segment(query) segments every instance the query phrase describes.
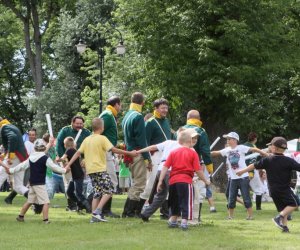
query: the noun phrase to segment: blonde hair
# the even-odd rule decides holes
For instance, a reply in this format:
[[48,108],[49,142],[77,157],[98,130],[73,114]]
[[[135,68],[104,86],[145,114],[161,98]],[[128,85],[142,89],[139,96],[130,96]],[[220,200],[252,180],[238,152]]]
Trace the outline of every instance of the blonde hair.
[[92,127],[93,131],[97,131],[97,130],[105,128],[104,127],[104,122],[102,118],[94,118],[92,121]]
[[192,138],[191,137],[190,133],[188,133],[188,132],[184,130],[182,131],[178,134],[178,140],[179,144],[185,144],[190,143]]
[[66,149],[71,148],[76,148],[76,144],[74,140],[74,138],[69,136],[70,137],[66,137],[64,140],[64,144]]

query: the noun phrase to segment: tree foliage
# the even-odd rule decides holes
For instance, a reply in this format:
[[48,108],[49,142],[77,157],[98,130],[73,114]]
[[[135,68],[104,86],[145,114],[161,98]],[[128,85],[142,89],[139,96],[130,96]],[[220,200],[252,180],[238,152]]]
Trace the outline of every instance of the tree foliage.
[[[200,110],[206,122],[205,126],[212,134],[229,129],[238,131],[245,135],[249,130],[254,130],[266,137],[277,132],[287,136],[294,135],[296,131],[291,130],[296,117],[289,116],[287,107],[293,105],[298,98],[299,82],[296,82],[299,70],[299,46],[297,38],[299,37],[299,6],[293,1],[268,1],[256,0],[248,1],[240,0],[234,1],[202,0],[182,1],[184,0],[164,1],[137,0],[129,1],[118,0],[119,6],[116,16],[132,34],[138,45],[138,53],[147,57],[147,70],[140,81],[145,83],[148,89],[150,85],[155,96],[162,94],[173,103],[174,99],[181,105],[176,109],[176,121],[184,122],[184,114],[191,108]],[[294,88],[293,95],[290,91],[291,82]],[[291,119],[287,125],[286,115]]]

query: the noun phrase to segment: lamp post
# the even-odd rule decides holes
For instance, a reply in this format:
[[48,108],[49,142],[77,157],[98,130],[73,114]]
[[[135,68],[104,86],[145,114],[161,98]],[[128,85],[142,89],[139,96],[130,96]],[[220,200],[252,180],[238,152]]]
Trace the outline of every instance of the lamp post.
[[[104,48],[104,44],[103,42],[99,42],[97,50],[99,67],[100,72],[99,75],[99,89],[100,87],[99,94],[99,111],[101,115],[103,108],[103,77],[104,63],[105,53]],[[119,29],[113,28],[115,30],[119,33],[120,37],[120,41],[118,45],[116,47],[116,53],[119,55],[124,55],[126,50],[124,44],[121,32],[118,30]],[[76,45],[77,51],[80,54],[84,53],[87,47],[88,46],[81,41],[83,40],[79,40],[79,43]]]

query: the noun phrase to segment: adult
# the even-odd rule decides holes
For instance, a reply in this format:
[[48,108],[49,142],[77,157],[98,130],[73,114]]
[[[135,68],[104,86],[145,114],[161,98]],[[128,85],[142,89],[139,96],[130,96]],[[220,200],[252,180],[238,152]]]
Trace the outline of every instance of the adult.
[[[167,100],[163,98],[155,100],[153,104],[154,108],[154,112],[152,117],[147,120],[145,125],[146,129],[146,137],[148,145],[156,145],[165,141],[171,139],[171,130],[169,121],[167,117],[169,105]],[[140,194],[141,203],[145,202],[149,198],[157,173],[158,167],[161,161],[162,153],[161,151],[155,151],[151,153],[151,158],[153,167],[152,171],[147,173],[147,179],[146,186],[144,192]],[[168,218],[168,204],[166,200],[162,207],[161,212],[161,218]]]
[[[81,128],[82,131],[76,143],[77,149],[80,148],[81,145],[84,139],[90,135],[91,133],[88,129],[84,128],[84,118],[81,116],[77,115],[73,117],[71,121],[71,125],[66,126],[61,129],[58,134],[56,144],[56,150],[58,158],[62,157],[66,150],[64,146],[64,139],[69,136],[73,137],[75,140],[75,138]],[[77,205],[73,203],[70,199],[68,199],[68,203],[67,210],[74,211],[78,210],[77,209]],[[68,183],[71,177],[71,176],[70,172],[64,175],[64,178],[65,186],[65,190],[67,190]]]
[[[130,188],[128,192],[128,197],[126,201],[124,206],[123,217],[130,217],[139,216],[144,203],[143,199],[140,202],[140,194],[143,192],[146,185],[147,173],[147,167],[150,171],[152,169],[152,165],[150,155],[149,153],[144,153],[135,157],[131,158],[124,156],[124,162],[128,165],[132,175],[132,182],[133,184]],[[129,151],[145,148],[147,146],[146,137],[146,132],[144,118],[141,113],[144,102],[144,95],[139,92],[134,92],[131,97],[131,102],[129,110],[126,114],[122,122],[122,126],[126,148]]]
[[[24,144],[20,130],[15,126],[11,124],[8,120],[0,117],[0,122],[1,136],[3,145],[5,152],[5,156],[4,163],[11,168],[26,160],[28,157]],[[28,188],[24,186],[23,182],[24,176],[24,170],[14,174],[13,177],[13,190],[20,194],[24,195],[26,198],[28,195]],[[0,167],[0,185],[1,187],[6,180],[8,175],[3,167]]]
[[[100,114],[99,118],[102,118],[104,122],[104,130],[102,133],[112,144],[115,147],[117,144],[118,137],[117,124],[117,116],[121,109],[121,101],[118,96],[114,96],[109,98],[107,102],[107,106],[105,110]],[[106,153],[106,162],[107,172],[109,175],[114,186],[114,192],[117,192],[118,180],[115,169],[115,163],[114,156],[111,150]],[[110,217],[119,218],[120,216],[113,213],[111,209],[112,203],[112,196],[103,207],[103,215]]]
[[[263,186],[261,180],[260,181],[259,171],[255,169],[249,173],[250,180],[249,184],[252,190],[255,194],[256,210],[261,210],[261,206],[263,190]],[[250,132],[248,135],[248,139],[246,143],[244,143],[244,145],[252,148],[254,147],[256,148],[257,137],[258,137],[256,133],[254,132]],[[257,159],[255,158],[250,159],[246,160],[246,164],[247,166],[253,163],[255,163]],[[245,155],[248,155],[252,153],[249,153]]]
[[[187,119],[186,124],[183,128],[194,128],[197,132],[199,135],[198,140],[194,147],[199,157],[204,164],[202,164],[206,178],[208,178],[210,174],[214,173],[213,172],[213,166],[210,153],[211,153],[210,149],[210,145],[209,141],[208,136],[204,128],[202,128],[202,122],[200,117],[200,113],[196,110],[190,110],[187,115]],[[210,212],[216,212],[213,199],[212,196],[212,191],[210,186],[206,186],[206,197],[208,201],[210,208]],[[199,205],[199,215],[202,208],[202,203],[200,200],[198,204],[194,204],[195,212],[196,214]]]
[[[28,132],[28,141],[27,139],[24,143],[28,155],[30,155],[33,151],[34,153],[34,144],[33,144],[36,139],[36,130],[35,128],[31,128]],[[17,194],[17,192],[13,190],[12,190],[10,194],[4,200],[6,204],[12,204],[13,199],[14,199]],[[23,180],[24,186],[26,186],[29,180],[29,169],[26,169],[24,175],[24,182]],[[23,137],[22,138],[23,140]]]

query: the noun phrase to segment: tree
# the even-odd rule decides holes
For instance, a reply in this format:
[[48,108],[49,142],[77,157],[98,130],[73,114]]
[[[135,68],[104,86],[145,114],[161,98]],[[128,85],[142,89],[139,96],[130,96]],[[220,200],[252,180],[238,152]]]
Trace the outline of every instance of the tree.
[[63,1],[58,0],[52,1],[31,0],[25,1],[1,0],[0,3],[4,6],[11,10],[15,15],[23,24],[23,29],[26,52],[27,59],[29,62],[32,78],[35,84],[35,93],[37,96],[41,93],[43,86],[43,75],[42,52],[42,39],[47,31],[51,21],[56,17],[59,12],[61,7],[72,2],[67,0]]
[[28,65],[25,60],[24,52],[19,34],[20,34],[21,26],[19,22],[12,16],[10,12],[0,5],[0,17],[2,21],[2,24],[0,28],[0,42],[2,46],[0,53],[0,116],[6,118],[11,122],[18,126],[20,129],[25,128],[30,126],[33,115],[33,113],[29,111],[29,105],[28,98],[31,94],[32,84]]
[[[132,34],[137,43],[137,51],[148,59],[145,74],[139,81],[144,83],[148,89],[152,87],[155,93],[164,93],[165,97],[180,105],[176,111],[176,120],[183,124],[186,111],[192,107],[200,110],[205,120],[204,125],[210,135],[214,136],[229,130],[236,130],[244,136],[252,129],[266,137],[279,131],[284,135],[288,133],[289,127],[281,115],[286,113],[284,105],[289,105],[292,101],[281,98],[291,78],[299,73],[299,47],[296,38],[299,33],[298,4],[294,1],[264,1],[260,0],[244,1],[195,0],[191,1],[176,0],[170,1],[128,1],[118,0],[119,8],[115,16]],[[293,86],[298,90],[299,86]]]

